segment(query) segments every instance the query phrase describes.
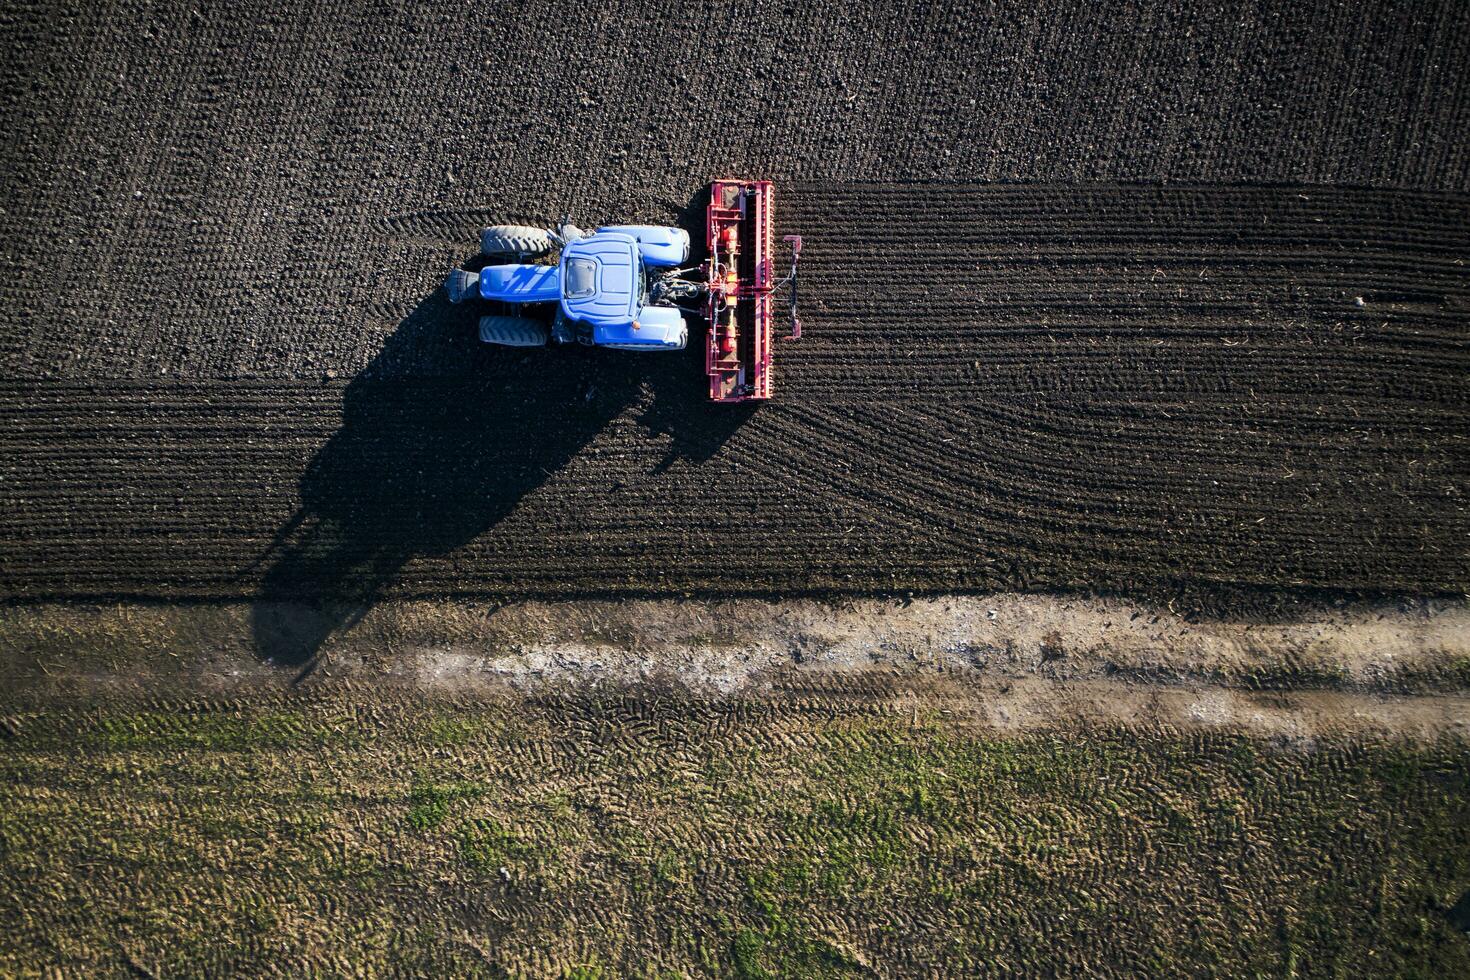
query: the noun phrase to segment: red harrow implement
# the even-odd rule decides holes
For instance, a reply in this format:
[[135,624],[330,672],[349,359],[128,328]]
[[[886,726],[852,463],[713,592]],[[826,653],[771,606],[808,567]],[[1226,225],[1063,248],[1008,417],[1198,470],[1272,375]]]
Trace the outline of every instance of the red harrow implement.
[[770,398],[772,379],[772,342],[771,329],[773,292],[790,284],[790,340],[800,337],[801,325],[796,313],[796,273],[802,241],[800,236],[785,236],[792,249],[792,269],[786,279],[777,282],[773,270],[774,184],[770,181],[714,180],[707,212],[708,288],[706,316],[709,322],[706,363],[712,401],[729,403]]

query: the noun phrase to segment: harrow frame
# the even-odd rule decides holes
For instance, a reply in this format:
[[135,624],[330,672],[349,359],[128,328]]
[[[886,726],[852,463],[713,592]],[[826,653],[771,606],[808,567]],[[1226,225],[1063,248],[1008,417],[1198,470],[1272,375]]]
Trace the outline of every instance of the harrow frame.
[[772,373],[771,303],[776,283],[772,268],[774,188],[773,181],[724,179],[712,181],[706,226],[708,290],[706,314],[708,325],[706,363],[711,401],[727,403],[769,399],[771,393]]

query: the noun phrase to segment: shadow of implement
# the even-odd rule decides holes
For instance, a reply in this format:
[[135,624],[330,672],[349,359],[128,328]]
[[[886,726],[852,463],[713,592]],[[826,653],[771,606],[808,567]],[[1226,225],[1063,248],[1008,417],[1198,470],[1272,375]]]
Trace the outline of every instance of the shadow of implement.
[[703,370],[703,337],[697,332],[683,353],[640,354],[581,348],[521,349],[492,347],[477,342],[475,305],[453,306],[439,289],[404,318],[366,369],[345,387],[342,425],[311,459],[299,481],[299,509],[279,530],[265,554],[245,574],[258,574],[260,583],[251,614],[253,642],[260,659],[296,671],[298,681],[312,673],[328,638],[354,626],[397,580],[405,564],[418,557],[446,555],[490,530],[597,436],[612,419],[636,405],[644,406],[638,420],[671,440],[671,454],[649,474],[654,479],[677,458],[700,463],[714,456],[755,407],[710,405]]

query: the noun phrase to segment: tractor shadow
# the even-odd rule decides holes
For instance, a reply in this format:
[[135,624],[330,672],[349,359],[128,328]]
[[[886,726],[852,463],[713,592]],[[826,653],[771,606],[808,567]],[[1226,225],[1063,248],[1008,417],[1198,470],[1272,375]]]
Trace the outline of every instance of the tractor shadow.
[[[341,426],[313,456],[299,480],[299,508],[279,530],[264,554],[241,574],[260,581],[250,616],[254,648],[261,660],[295,671],[298,682],[315,670],[326,641],[356,624],[386,593],[412,591],[395,588],[406,565],[418,558],[447,555],[491,530],[595,438],[615,418],[631,409],[644,427],[669,439],[670,453],[648,476],[652,480],[678,458],[698,463],[711,458],[752,413],[747,407],[709,405],[703,371],[703,332],[695,327],[685,352],[642,354],[581,348],[513,349],[480,344],[475,332],[479,308],[452,305],[438,289],[403,319],[371,362],[344,390]],[[462,592],[476,593],[473,581],[465,581]]]

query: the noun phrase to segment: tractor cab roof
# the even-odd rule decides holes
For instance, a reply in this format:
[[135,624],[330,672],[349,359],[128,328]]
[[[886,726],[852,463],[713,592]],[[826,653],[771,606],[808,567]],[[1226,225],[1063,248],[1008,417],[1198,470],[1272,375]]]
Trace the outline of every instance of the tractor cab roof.
[[600,326],[617,326],[634,321],[645,300],[645,280],[643,264],[636,239],[630,235],[616,232],[600,232],[568,244],[560,257],[561,304],[567,317]]

